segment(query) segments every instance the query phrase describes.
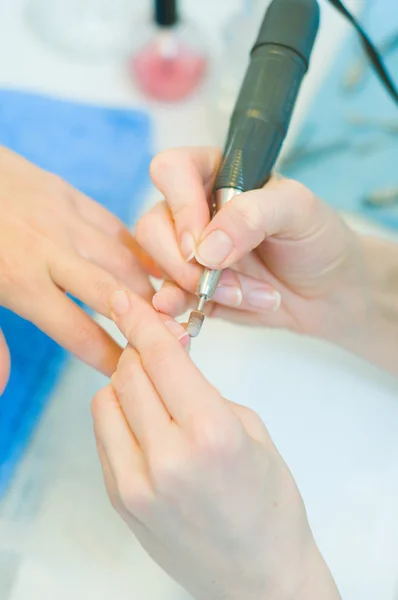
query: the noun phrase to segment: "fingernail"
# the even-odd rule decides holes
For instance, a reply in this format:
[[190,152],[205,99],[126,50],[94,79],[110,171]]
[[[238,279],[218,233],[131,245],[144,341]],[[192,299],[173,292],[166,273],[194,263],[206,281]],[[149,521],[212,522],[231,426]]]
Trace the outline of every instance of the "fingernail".
[[250,306],[262,310],[268,310],[277,311],[281,304],[281,295],[277,290],[272,291],[266,290],[268,291],[257,289],[259,290],[254,290],[247,295],[247,301]]
[[199,246],[196,255],[197,261],[206,266],[213,267],[220,265],[231,253],[233,249],[233,242],[222,230],[215,230],[207,236],[203,242]]
[[190,232],[186,231],[181,235],[180,246],[181,253],[185,261],[188,262],[195,256],[196,249],[196,245],[195,240],[193,236]]
[[183,347],[185,351],[186,351],[188,355],[190,354],[191,344],[191,339],[189,335],[188,335],[187,339],[182,342]]
[[113,293],[110,300],[111,309],[117,316],[121,316],[128,312],[129,306],[129,301],[126,291],[120,290]]
[[243,298],[242,290],[238,287],[228,286],[218,286],[214,294],[212,299],[216,302],[230,307],[238,307],[241,305]]
[[159,312],[159,309],[157,303],[157,297],[159,293],[158,291],[153,297],[152,300],[153,308],[154,306],[155,310]]
[[183,338],[184,336],[188,336],[187,332],[182,325],[175,321],[169,321],[165,322],[166,326],[175,337],[179,340]]

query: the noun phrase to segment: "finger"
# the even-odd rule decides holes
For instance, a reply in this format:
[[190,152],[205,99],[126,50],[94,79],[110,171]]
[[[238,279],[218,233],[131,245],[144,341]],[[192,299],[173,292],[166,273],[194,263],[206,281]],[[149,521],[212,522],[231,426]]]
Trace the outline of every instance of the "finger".
[[5,389],[9,378],[10,372],[10,355],[7,343],[0,328],[0,397]]
[[30,305],[18,312],[22,317],[28,319],[59,344],[79,358],[105,375],[110,376],[115,370],[122,351],[113,339],[79,307],[50,281],[42,292],[42,301]]
[[208,184],[213,178],[220,159],[220,150],[212,148],[185,148],[174,150],[169,150],[158,155],[153,159],[150,170],[153,182],[165,197],[170,208],[175,225],[178,246],[184,259],[188,261],[194,257],[196,245],[203,230],[209,221],[209,209],[207,196],[209,192]]
[[111,380],[111,384],[121,405],[125,417],[145,455],[149,453],[152,447],[159,445],[166,432],[170,430],[171,418],[157,392],[144,369],[137,351],[129,345],[123,353],[116,371]]
[[77,190],[73,190],[72,198],[72,202],[75,208],[86,224],[94,228],[123,245],[135,255],[139,262],[146,272],[155,277],[160,277],[161,273],[152,259],[140,247],[126,226],[120,219],[97,202]]
[[291,239],[296,241],[314,234],[324,222],[328,208],[301,184],[288,180],[278,180],[274,179],[262,189],[237,195],[222,208],[204,231],[195,256],[199,263],[212,268],[225,268],[235,263],[243,256],[259,245],[267,238],[273,236],[280,239]]
[[176,281],[181,287],[193,293],[196,289],[203,269],[196,264],[188,264],[182,257],[177,241],[174,223],[169,209],[165,202],[160,202],[147,213],[140,220],[137,225],[136,234],[138,242],[167,275],[169,279]]
[[90,226],[83,225],[79,230],[78,237],[76,241],[76,248],[80,256],[102,268],[120,280],[137,293],[148,299],[152,298],[153,294],[153,289],[149,281],[148,276],[143,270],[136,256],[132,251],[115,239],[106,235]]
[[[281,294],[274,286],[269,283],[249,277],[231,269],[227,269],[223,272],[218,286],[212,298],[212,302],[221,305],[242,310],[255,312],[270,311],[277,311],[280,307],[282,299]],[[152,300],[154,307],[161,312],[172,315],[181,314],[197,302],[197,297],[186,293],[173,283],[167,281]]]
[[115,291],[123,287],[122,283],[103,269],[84,259],[70,253],[66,254],[59,253],[53,259],[49,258],[49,273],[54,283],[60,288],[79,300],[92,309],[106,317],[110,318],[109,303],[109,297]]
[[[91,407],[96,438],[103,449],[111,472],[115,481],[121,503],[125,508],[134,509],[139,513],[138,499],[146,499],[148,504],[152,493],[143,455],[135,437],[128,424],[115,392],[110,386],[106,386],[94,397]],[[140,513],[134,516],[141,517]]]
[[153,307],[159,312],[174,317],[181,315],[190,308],[193,308],[197,300],[197,296],[193,294],[188,293],[172,282],[167,281],[163,285],[159,292],[155,294],[152,300]]
[[141,266],[144,271],[148,274],[156,278],[160,279],[163,277],[163,273],[160,268],[154,260],[144,250],[138,243],[132,234],[127,230],[123,230],[118,238],[123,245],[127,248],[134,254]]
[[218,394],[211,385],[207,382],[188,356],[175,337],[161,321],[155,311],[140,298],[124,291],[118,291],[111,297],[111,305],[115,322],[123,334],[139,354],[143,366],[151,381],[165,405],[172,418],[179,424],[191,422],[196,416],[207,412],[220,410],[222,404]]
[[72,189],[72,194],[71,199],[74,207],[85,222],[93,226],[104,233],[110,236],[118,237],[121,230],[125,229],[125,226],[119,218],[100,204],[76,189]]
[[[211,301],[206,303],[204,310],[205,315],[210,318],[215,318],[225,320],[233,323],[251,326],[263,326],[275,328],[293,329],[293,321],[289,313],[282,305],[277,312],[270,310],[262,312],[243,310],[241,307],[237,308],[230,308]],[[175,317],[179,316],[189,309],[196,308],[198,300],[196,296],[187,293],[177,286],[168,283],[167,287],[156,294],[156,308],[161,312],[169,315]]]
[[234,309],[217,304],[213,304],[211,307],[211,318],[221,319],[233,323],[250,326],[263,326],[269,328],[278,329],[297,330],[297,325],[288,310],[282,307],[276,312],[270,311],[259,313]]
[[116,482],[108,459],[104,449],[100,440],[96,436],[96,443],[97,451],[100,461],[104,480],[107,493],[112,505],[119,513],[122,512],[123,508],[118,492]]

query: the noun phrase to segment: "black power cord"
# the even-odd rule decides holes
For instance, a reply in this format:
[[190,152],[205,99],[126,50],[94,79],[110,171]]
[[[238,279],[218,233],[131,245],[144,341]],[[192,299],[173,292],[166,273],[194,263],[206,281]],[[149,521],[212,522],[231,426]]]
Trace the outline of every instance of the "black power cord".
[[398,90],[394,81],[389,73],[379,52],[368,35],[354,16],[345,6],[340,0],[328,0],[341,14],[347,18],[357,31],[360,37],[366,53],[380,80],[389,93],[394,102],[398,105]]

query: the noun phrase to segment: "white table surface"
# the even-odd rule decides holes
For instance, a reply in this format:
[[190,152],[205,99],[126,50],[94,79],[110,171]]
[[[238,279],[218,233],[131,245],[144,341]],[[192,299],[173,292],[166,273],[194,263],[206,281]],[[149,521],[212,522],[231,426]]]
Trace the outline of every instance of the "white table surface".
[[[398,382],[356,358],[324,344],[282,332],[240,329],[224,323],[208,322],[191,353],[205,374],[229,399],[249,405],[261,415],[296,478],[305,499],[315,535],[346,600],[393,600],[398,574]],[[0,600],[175,600],[188,598],[141,550],[107,503],[95,450],[89,408],[90,399],[105,380],[85,366],[71,359],[11,490],[0,511]],[[61,96],[118,105],[138,106],[143,103],[118,65],[80,65],[57,54],[34,38],[22,22],[20,0],[0,1],[0,84],[51,92]],[[208,144],[214,142],[204,101],[198,98],[175,108],[151,107],[156,126],[157,149],[184,144]],[[331,10],[325,11],[323,29],[295,122],[293,132],[319,82],[323,62],[328,61],[346,28]],[[238,3],[206,0],[199,4],[207,9],[207,16],[199,15],[208,24],[209,38],[213,38],[225,13]],[[195,14],[199,2],[185,1],[186,11]]]

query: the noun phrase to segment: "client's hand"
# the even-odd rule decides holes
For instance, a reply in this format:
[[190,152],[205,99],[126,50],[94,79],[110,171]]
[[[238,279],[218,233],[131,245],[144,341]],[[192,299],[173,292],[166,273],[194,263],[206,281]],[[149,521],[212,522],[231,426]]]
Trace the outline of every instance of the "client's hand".
[[[35,324],[55,340],[82,359],[109,376],[115,369],[121,350],[102,328],[71,300],[66,293],[78,298],[94,310],[108,316],[108,296],[123,284],[148,299],[152,298],[152,289],[138,257],[144,254],[128,231],[115,216],[55,176],[45,172],[4,148],[0,152],[0,303]],[[8,368],[8,352],[0,332],[0,389],[5,384]],[[144,265],[149,271],[152,263],[145,258]]]
[[108,492],[112,502],[149,554],[197,600],[334,600],[340,596],[312,538],[301,497],[289,471],[275,447],[259,417],[248,409],[226,400],[203,377],[182,347],[187,339],[186,331],[168,317],[156,314],[144,300],[119,290],[112,298],[112,307],[115,321],[129,343],[121,358],[110,385],[96,395],[92,407],[97,444]]

